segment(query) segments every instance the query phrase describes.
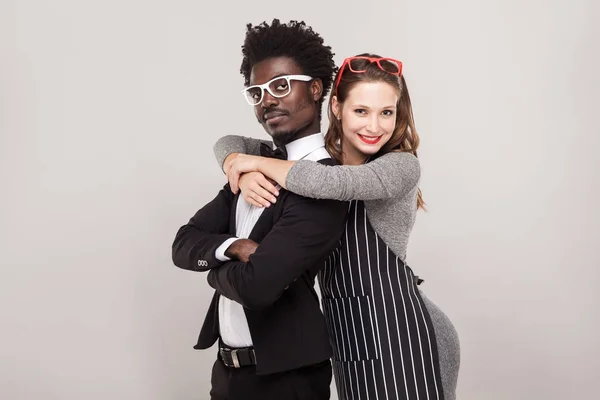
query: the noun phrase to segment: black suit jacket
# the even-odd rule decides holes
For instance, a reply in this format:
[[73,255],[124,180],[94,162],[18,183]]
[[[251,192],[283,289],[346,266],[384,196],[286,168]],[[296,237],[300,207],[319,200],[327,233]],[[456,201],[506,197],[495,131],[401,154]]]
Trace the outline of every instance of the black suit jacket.
[[[216,259],[215,250],[227,239],[236,235],[235,221],[237,197],[226,184],[216,197],[194,215],[188,223],[179,229],[172,247],[173,264],[183,269],[195,271],[208,271],[208,282],[216,290],[200,333],[195,349],[205,349],[211,347],[219,337],[218,298],[222,295],[241,304],[245,311],[257,358],[256,374],[266,374],[290,370],[329,359],[332,353],[324,319],[314,287],[315,276],[324,265],[325,261],[338,244],[345,226],[348,202],[306,198],[282,189],[275,204],[264,210],[248,238],[260,244],[247,263],[234,260],[223,262]],[[334,161],[327,159],[319,162],[331,165]]]

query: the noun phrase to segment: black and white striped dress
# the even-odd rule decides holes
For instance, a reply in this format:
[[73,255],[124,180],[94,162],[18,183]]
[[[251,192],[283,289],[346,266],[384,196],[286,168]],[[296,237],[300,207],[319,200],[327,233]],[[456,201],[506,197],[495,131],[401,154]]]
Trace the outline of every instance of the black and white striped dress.
[[375,232],[368,220],[363,201],[353,200],[350,204],[346,229],[339,248],[330,258],[318,277],[322,298],[323,308],[334,350],[333,368],[339,400],[385,399],[434,400],[444,399],[435,333],[430,316],[417,287],[417,278],[412,271],[386,244]]

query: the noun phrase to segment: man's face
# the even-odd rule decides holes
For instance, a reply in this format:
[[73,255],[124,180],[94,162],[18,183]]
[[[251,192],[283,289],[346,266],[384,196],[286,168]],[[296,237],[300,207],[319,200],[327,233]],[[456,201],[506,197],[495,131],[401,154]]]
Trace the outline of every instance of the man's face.
[[[306,82],[290,80],[290,94],[279,98],[273,96],[266,90],[264,91],[262,101],[254,107],[256,117],[267,133],[273,137],[274,142],[278,145],[286,144],[302,134],[305,129],[319,130],[318,109],[317,101],[320,96],[319,84],[315,85],[315,81]],[[277,57],[264,60],[254,65],[251,71],[250,80],[250,85],[263,84],[279,76],[292,75],[302,75],[303,71],[293,60],[287,57]]]

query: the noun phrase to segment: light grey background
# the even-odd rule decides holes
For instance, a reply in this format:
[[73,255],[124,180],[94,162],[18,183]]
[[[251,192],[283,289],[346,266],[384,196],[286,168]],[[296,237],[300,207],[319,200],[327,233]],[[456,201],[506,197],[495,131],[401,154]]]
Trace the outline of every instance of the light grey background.
[[409,263],[426,280],[423,289],[451,318],[460,334],[463,352],[458,394],[461,400],[554,399],[596,398],[600,368],[598,343],[600,264],[598,148],[599,39],[598,6],[591,1],[375,1],[223,2],[136,0],[77,1],[1,1],[0,11],[0,399],[138,399],[208,399],[209,373],[216,352],[192,350],[212,293],[202,274],[178,270],[170,260],[170,247],[176,230],[225,183],[211,152],[217,138],[227,132],[266,137],[240,93],[243,81],[239,69],[245,24],[276,18],[307,20],[336,51],[336,61],[366,51],[403,59],[421,139],[422,187],[430,212],[419,214],[409,248]]

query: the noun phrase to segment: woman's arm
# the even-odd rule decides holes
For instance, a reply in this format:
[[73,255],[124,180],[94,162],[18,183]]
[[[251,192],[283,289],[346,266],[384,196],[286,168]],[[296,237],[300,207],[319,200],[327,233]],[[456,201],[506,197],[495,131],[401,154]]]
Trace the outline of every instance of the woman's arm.
[[267,188],[263,183],[251,178],[246,179],[242,175],[249,172],[259,172],[278,183],[281,187],[306,197],[341,200],[371,200],[402,197],[418,184],[420,177],[420,165],[418,159],[410,153],[398,152],[391,152],[365,164],[354,166],[345,165],[339,166],[329,166],[308,160],[288,161],[240,154],[232,163],[228,171],[228,179],[235,194],[240,186],[247,197],[265,205],[271,199],[266,192],[278,195],[272,186]]
[[[288,190],[306,197],[332,199],[347,201],[352,200],[371,200],[391,198],[404,196],[418,184],[420,177],[420,165],[418,160],[414,155],[404,152],[391,152],[365,164],[354,166],[347,165],[335,166],[327,166],[311,161],[301,160],[297,162],[290,168],[286,178],[286,186]],[[262,167],[258,170],[269,177],[274,178],[271,174],[278,171],[281,175],[281,165],[278,170],[270,166],[272,170]]]
[[260,155],[260,146],[263,142],[272,147],[272,141],[266,141],[253,138],[235,135],[226,135],[218,140],[213,147],[213,151],[218,164],[221,168],[221,169],[225,171],[224,166],[225,161],[229,155],[236,153],[254,155]]

